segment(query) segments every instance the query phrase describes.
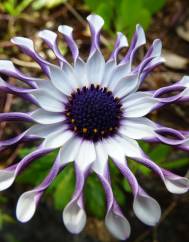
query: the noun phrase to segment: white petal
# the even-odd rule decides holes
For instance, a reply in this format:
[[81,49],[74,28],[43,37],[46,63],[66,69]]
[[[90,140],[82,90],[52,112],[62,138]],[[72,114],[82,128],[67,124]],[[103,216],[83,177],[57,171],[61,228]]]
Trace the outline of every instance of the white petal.
[[56,44],[57,38],[57,34],[52,31],[48,30],[49,29],[45,29],[43,30],[39,32],[38,31],[38,36],[50,44],[48,45],[52,47]]
[[82,59],[78,58],[75,63],[74,68],[74,72],[76,77],[78,77],[78,85],[80,85],[80,87],[88,86],[88,84],[86,72],[86,64]]
[[103,56],[97,49],[89,58],[86,65],[87,77],[87,79],[89,84],[93,84],[97,85],[101,83],[103,78],[105,67],[105,61]]
[[136,91],[138,88],[139,81],[138,76],[139,75],[130,75],[129,77],[129,75],[125,77],[120,80],[113,91],[113,88],[112,90],[115,96],[119,97],[120,98],[121,98],[127,95],[132,92]]
[[131,230],[130,225],[126,218],[120,216],[116,214],[112,211],[110,211],[107,215],[105,219],[105,223],[108,229],[114,236],[120,240],[124,240],[128,238],[130,236],[130,232]]
[[125,155],[129,157],[138,158],[136,157],[141,157],[141,149],[137,142],[134,140],[128,137],[124,136],[125,137],[118,137],[120,136],[116,137],[117,143],[119,143],[119,144],[124,152]]
[[189,76],[184,76],[179,82],[178,84],[181,84],[188,88],[189,88]]
[[95,148],[93,143],[89,141],[85,141],[85,139],[81,144],[78,154],[76,158],[76,162],[81,171],[83,171],[87,169],[87,167],[89,167],[92,163],[93,162],[96,160],[96,155]]
[[30,192],[26,192],[21,195],[18,201],[16,211],[16,215],[19,221],[22,221],[20,222],[24,223],[30,220],[33,216],[35,212],[36,208],[36,202],[37,204],[36,197],[36,192],[34,191],[28,191]]
[[99,143],[95,144],[96,155],[96,159],[93,164],[92,167],[93,170],[98,174],[103,175],[107,166],[108,159],[108,155],[104,146],[103,142],[97,142]]
[[41,124],[38,124],[34,125],[28,129],[27,134],[34,135],[36,135],[42,138],[46,138],[49,135],[55,132],[56,132],[62,128],[62,124],[49,124],[45,125]]
[[135,213],[138,218],[144,223],[150,226],[152,226],[156,225],[159,221],[161,214],[161,209],[159,205],[156,200],[144,193],[139,192],[135,198],[134,200],[133,207]]
[[50,124],[62,122],[67,118],[62,114],[60,113],[49,112],[42,109],[38,109],[36,110],[31,113],[31,117],[37,122],[41,124]]
[[37,80],[36,82],[38,86],[39,89],[43,90],[48,94],[51,96],[52,96],[56,99],[60,101],[64,101],[65,103],[66,99],[66,96],[55,87],[50,80]]
[[64,37],[72,53],[72,57],[73,55],[74,62],[78,59],[79,53],[79,51],[76,43],[73,38],[73,28],[69,26],[65,25],[61,25],[58,27],[58,31],[63,34]]
[[108,87],[111,89],[109,90],[114,90],[117,85],[122,78],[126,77],[129,73],[130,69],[129,71],[129,64],[127,63],[128,64],[123,64],[119,65],[114,69],[110,79],[109,80]]
[[120,133],[133,139],[140,139],[151,138],[155,136],[155,132],[154,131],[156,127],[155,123],[148,119],[143,117],[139,118],[127,118],[121,122],[121,126],[119,130]]
[[15,173],[14,169],[13,171],[4,170],[0,170],[0,191],[2,191],[10,187],[13,183],[15,179]]
[[63,102],[60,101],[56,99],[48,93],[46,93],[46,91],[42,89],[35,89],[37,90],[33,90],[31,93],[36,99],[38,103],[40,106],[41,107],[47,111],[54,112],[63,112],[64,110],[64,106]]
[[91,55],[97,50],[99,50],[99,44],[100,32],[102,27],[104,23],[104,21],[100,16],[93,14],[92,14],[87,17],[87,21],[89,22],[89,25],[91,33],[91,48],[90,55]]
[[172,193],[177,194],[181,194],[186,193],[189,189],[189,181],[186,177],[172,176],[174,177],[168,176],[170,177],[165,177],[165,184],[167,189]]
[[108,83],[109,83],[113,72],[116,67],[116,64],[114,60],[112,61],[111,61],[105,64],[104,76],[103,77],[102,81],[101,86],[106,87],[108,87]]
[[51,134],[47,136],[42,145],[43,145],[43,147],[47,148],[51,148],[53,149],[63,146],[68,140],[72,138],[74,134],[70,131],[65,130],[65,128],[63,128],[59,130],[58,131]]
[[71,88],[70,84],[69,84],[67,79],[66,79],[64,74],[63,73],[63,72],[59,67],[52,65],[50,67],[49,65],[50,74],[50,78],[52,82],[55,87],[66,95],[70,95],[72,89]]
[[79,206],[78,206],[77,202],[70,204],[70,206],[68,206],[64,209],[63,216],[63,220],[66,227],[70,232],[76,234],[80,233],[83,229],[86,223],[86,214],[84,210],[84,209]]
[[118,143],[120,142],[118,141],[114,138],[107,138],[109,139],[105,139],[104,142],[105,147],[108,154],[111,158],[119,161],[123,161],[125,156],[122,146]]
[[124,99],[123,106],[125,109],[124,116],[127,117],[141,117],[146,115],[153,110],[153,109],[159,102],[159,100],[148,95],[142,93],[136,92],[138,93],[131,94],[127,97]]
[[60,160],[61,164],[66,164],[70,162],[75,161],[76,158],[82,141],[80,138],[74,137],[73,138],[67,141],[60,150]]

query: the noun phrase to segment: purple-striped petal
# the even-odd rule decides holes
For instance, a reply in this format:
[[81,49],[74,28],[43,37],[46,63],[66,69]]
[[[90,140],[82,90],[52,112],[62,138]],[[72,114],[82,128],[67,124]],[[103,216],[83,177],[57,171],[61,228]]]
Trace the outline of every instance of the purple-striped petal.
[[18,96],[29,101],[30,102],[36,105],[37,105],[37,102],[35,98],[30,94],[31,90],[32,89],[20,88],[19,88],[6,82],[1,78],[0,79],[0,91],[7,93],[13,94]]
[[72,233],[76,234],[80,233],[83,229],[86,223],[86,215],[83,204],[83,191],[86,175],[87,177],[87,173],[88,169],[81,171],[79,166],[76,163],[75,167],[76,173],[76,186],[74,194],[70,202],[68,203],[63,212],[63,221],[65,225],[66,228]]
[[144,155],[139,158],[135,158],[137,161],[152,169],[154,172],[158,174],[164,183],[168,191],[172,193],[179,194],[186,193],[189,189],[189,181],[186,177],[182,177],[174,174],[166,170],[161,168],[149,158],[145,155]]
[[87,21],[88,21],[91,33],[91,48],[90,55],[92,55],[97,49],[100,53],[99,39],[100,41],[100,34],[103,24],[104,26],[104,21],[100,16],[92,14],[87,17]]
[[133,38],[129,49],[126,55],[121,62],[122,63],[129,63],[130,69],[131,71],[131,66],[136,52],[138,48],[145,44],[146,42],[145,34],[143,28],[139,25],[136,26],[136,31]]
[[107,166],[103,174],[96,172],[98,176],[101,181],[105,191],[107,200],[107,211],[105,219],[105,222],[106,226],[110,232],[111,233],[118,239],[123,240],[127,239],[130,235],[130,225],[129,223],[122,213],[117,203],[114,198],[110,182],[109,177],[109,172]]
[[63,36],[71,51],[73,57],[74,63],[75,63],[79,56],[79,52],[78,47],[76,43],[73,38],[73,28],[69,27],[71,26],[64,25],[60,25],[58,28],[58,30]]
[[111,54],[109,60],[108,58],[108,62],[112,61],[112,60],[116,62],[117,60],[118,55],[120,50],[123,48],[128,46],[128,42],[126,36],[124,35],[120,32],[118,32],[117,35],[117,37],[114,48]]
[[40,149],[40,148],[27,155],[18,163],[7,168],[2,170],[0,170],[0,191],[4,190],[10,187],[13,183],[18,174],[24,169],[34,160],[52,151],[49,149]]
[[32,87],[36,87],[36,83],[35,83],[38,78],[29,77],[24,74],[20,72],[21,71],[17,69],[12,62],[13,61],[4,60],[0,60],[0,73],[7,75],[10,77],[14,77],[25,82],[31,86]]
[[56,177],[58,173],[60,170],[61,165],[60,164],[59,155],[58,155],[49,173],[42,183],[34,189],[26,192],[21,195],[17,203],[16,214],[17,218],[20,222],[24,223],[28,221],[32,218],[34,214],[40,199],[44,192],[46,190]]
[[33,41],[31,39],[23,37],[15,37],[11,39],[11,42],[19,47],[24,53],[28,55],[32,58],[40,65],[42,69],[47,75],[49,74],[49,70],[48,67],[50,63],[48,62],[44,59],[35,51]]
[[159,222],[161,214],[161,209],[159,205],[156,200],[149,196],[139,185],[136,178],[127,165],[123,166],[120,162],[121,161],[114,161],[119,168],[122,173],[126,178],[131,186],[132,190],[134,196],[133,209],[137,217],[144,223],[150,226],[154,226],[155,225]]
[[41,31],[38,34],[39,37],[43,39],[48,46],[48,47],[52,49],[57,58],[62,62],[65,63],[67,62],[63,55],[61,53],[58,47],[57,38],[58,37],[57,34],[52,31],[46,29]]
[[30,114],[18,112],[10,112],[8,113],[0,113],[0,122],[9,121],[20,121],[33,122],[33,119]]

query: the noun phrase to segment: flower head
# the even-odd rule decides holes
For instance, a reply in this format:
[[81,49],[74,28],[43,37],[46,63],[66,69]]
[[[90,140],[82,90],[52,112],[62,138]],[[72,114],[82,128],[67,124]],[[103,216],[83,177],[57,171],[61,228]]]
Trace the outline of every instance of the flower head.
[[[18,70],[11,61],[0,60],[0,73],[19,79],[27,84],[27,88],[16,87],[0,78],[0,91],[7,93],[11,93],[29,101],[37,106],[37,110],[27,113],[0,113],[0,121],[26,121],[36,123],[19,135],[8,140],[0,141],[1,150],[19,142],[30,141],[41,139],[41,144],[37,149],[23,158],[20,162],[0,171],[0,191],[11,186],[15,179],[31,162],[59,147],[58,155],[48,175],[41,184],[32,190],[22,194],[18,201],[16,212],[18,220],[25,222],[31,219],[35,212],[38,203],[43,193],[68,163],[74,162],[76,178],[76,188],[72,198],[63,211],[63,220],[66,227],[71,233],[78,233],[84,228],[86,221],[86,215],[83,200],[83,190],[86,178],[92,171],[97,174],[105,190],[107,198],[107,212],[105,220],[106,226],[113,235],[120,239],[126,239],[130,233],[130,227],[129,223],[122,213],[115,199],[112,191],[108,165],[108,161],[110,157],[127,179],[132,189],[134,198],[133,207],[136,216],[147,225],[154,225],[159,221],[161,213],[159,204],[142,189],[136,178],[127,165],[127,157],[131,158],[155,171],[160,177],[170,192],[179,194],[188,191],[189,185],[187,178],[181,177],[161,168],[148,157],[141,149],[136,140],[145,140],[149,142],[160,142],[183,149],[189,150],[189,132],[179,131],[157,124],[145,117],[152,111],[174,102],[187,101],[189,97],[189,77],[185,77],[176,84],[153,91],[139,91],[139,87],[151,70],[165,60],[161,56],[161,49],[162,45],[160,40],[155,40],[138,66],[133,67],[132,63],[137,49],[146,42],[144,32],[141,26],[137,25],[135,33],[127,53],[119,63],[117,59],[120,49],[128,46],[127,39],[122,33],[118,33],[116,43],[110,56],[106,62],[101,52],[99,44],[100,32],[104,22],[100,16],[90,14],[87,18],[91,32],[91,47],[89,56],[86,62],[79,56],[78,48],[72,36],[72,28],[67,26],[59,26],[58,30],[62,34],[70,49],[73,57],[72,65],[63,57],[57,45],[57,34],[48,30],[41,31],[39,35],[53,51],[59,61],[59,65],[51,64],[40,56],[35,50],[32,40],[21,37],[16,37],[11,40],[25,53],[33,58],[40,66],[46,76],[45,80],[29,77]],[[177,94],[167,97],[162,97],[163,94],[168,94],[173,91],[177,91]]]

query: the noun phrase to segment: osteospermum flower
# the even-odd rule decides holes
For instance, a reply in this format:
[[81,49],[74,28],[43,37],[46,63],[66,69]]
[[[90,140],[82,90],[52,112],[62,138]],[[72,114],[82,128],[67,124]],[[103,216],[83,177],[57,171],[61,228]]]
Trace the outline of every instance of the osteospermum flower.
[[[16,37],[11,40],[25,53],[33,58],[40,66],[47,78],[45,80],[29,77],[22,73],[10,61],[0,60],[0,73],[20,79],[27,84],[27,88],[16,87],[0,78],[0,91],[7,93],[11,93],[29,101],[37,106],[37,110],[27,113],[0,113],[0,121],[27,121],[36,123],[19,135],[8,140],[0,141],[0,149],[3,150],[10,146],[19,142],[30,141],[41,138],[41,144],[37,149],[23,158],[20,162],[0,171],[0,191],[11,186],[15,179],[31,162],[55,149],[60,148],[57,157],[48,175],[40,185],[33,189],[22,194],[18,201],[16,212],[17,218],[22,222],[26,222],[32,218],[43,193],[68,163],[74,162],[76,178],[76,188],[72,198],[63,211],[63,220],[66,227],[71,233],[78,233],[84,228],[86,221],[86,215],[83,200],[83,190],[86,178],[92,171],[97,174],[105,190],[107,198],[107,213],[105,219],[106,225],[110,232],[119,239],[126,239],[130,233],[130,227],[129,223],[122,213],[113,195],[108,166],[108,161],[110,157],[131,185],[134,199],[133,208],[136,215],[141,221],[148,225],[154,225],[159,221],[161,212],[159,204],[142,189],[127,164],[126,158],[129,157],[150,168],[158,174],[168,190],[173,193],[179,194],[187,191],[189,187],[188,179],[178,176],[160,167],[149,158],[141,149],[136,140],[146,140],[150,142],[160,142],[187,150],[189,146],[188,132],[179,131],[159,125],[145,117],[150,112],[170,103],[189,100],[189,77],[185,77],[176,84],[153,91],[138,91],[139,87],[151,70],[165,60],[161,56],[161,40],[155,40],[138,66],[133,67],[132,63],[137,49],[145,43],[145,35],[141,26],[137,25],[136,30],[129,49],[127,53],[119,63],[116,59],[121,48],[128,46],[127,39],[122,33],[118,33],[115,46],[109,58],[105,61],[99,46],[100,31],[104,22],[102,18],[96,15],[87,16],[91,32],[92,42],[89,56],[86,62],[81,59],[77,46],[72,36],[72,28],[64,25],[58,28],[70,48],[73,58],[73,64],[69,64],[67,60],[63,57],[57,46],[57,34],[48,30],[41,31],[39,35],[54,52],[60,65],[51,64],[40,56],[35,50],[32,40],[22,37]],[[162,94],[169,94],[173,91],[177,91],[177,94],[166,96]]]

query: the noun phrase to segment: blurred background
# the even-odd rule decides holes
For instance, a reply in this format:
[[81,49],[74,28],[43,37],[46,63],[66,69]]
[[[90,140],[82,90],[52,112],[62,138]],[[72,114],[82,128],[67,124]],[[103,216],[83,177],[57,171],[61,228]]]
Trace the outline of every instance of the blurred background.
[[[80,48],[82,58],[87,58],[90,45],[90,33],[85,18],[91,12],[99,14],[106,20],[102,35],[102,51],[107,58],[115,41],[117,30],[125,33],[130,41],[137,22],[145,28],[147,37],[147,45],[139,50],[135,62],[139,63],[147,49],[155,38],[160,38],[163,42],[163,54],[167,61],[164,65],[158,67],[149,75],[141,88],[145,90],[151,90],[173,83],[178,80],[184,75],[189,74],[189,0],[85,0],[81,1],[75,0],[0,0],[0,59],[9,59],[24,72],[33,76],[40,77],[42,74],[37,64],[25,55],[9,42],[10,38],[16,35],[28,37],[35,41],[36,47],[40,54],[55,63],[55,56],[37,36],[38,31],[46,28],[55,31],[60,24],[66,24],[75,28],[74,35]],[[17,179],[15,184],[8,190],[0,194],[0,242],[71,242],[117,242],[107,231],[103,221],[106,210],[105,197],[104,192],[96,176],[89,177],[85,187],[85,199],[88,216],[88,222],[84,231],[78,236],[71,235],[66,231],[62,222],[61,215],[63,209],[71,197],[73,192],[75,183],[73,165],[68,166],[47,191],[41,202],[33,219],[28,224],[22,224],[15,220],[15,208],[18,197],[25,191],[39,184],[52,165],[56,151],[43,158],[38,160]],[[128,242],[189,242],[188,228],[189,222],[189,195],[176,196],[168,193],[158,177],[153,174],[150,170],[130,160],[129,164],[141,184],[151,195],[157,199],[162,207],[162,217],[160,223],[154,228],[147,227],[134,216],[132,209],[132,196],[129,185],[110,161],[112,182],[115,195],[119,203],[131,224],[132,228],[132,233]],[[141,146],[154,161],[163,167],[169,169],[178,174],[183,175],[187,174],[189,165],[189,155],[181,151],[172,150],[169,146],[159,144],[153,145],[140,142]],[[153,112],[149,117],[161,124],[180,129],[189,130],[189,103],[168,106],[160,111]],[[16,162],[34,149],[35,144],[19,144],[1,153],[0,158],[0,169]],[[28,111],[33,109],[32,105],[13,96],[0,93],[0,112],[19,111]],[[28,126],[11,123],[0,123],[0,139],[4,139],[18,134]],[[60,37],[59,46],[63,54],[71,61],[71,56],[65,44]],[[17,80],[5,77],[11,83],[16,84]],[[127,51],[123,50],[120,56]]]

